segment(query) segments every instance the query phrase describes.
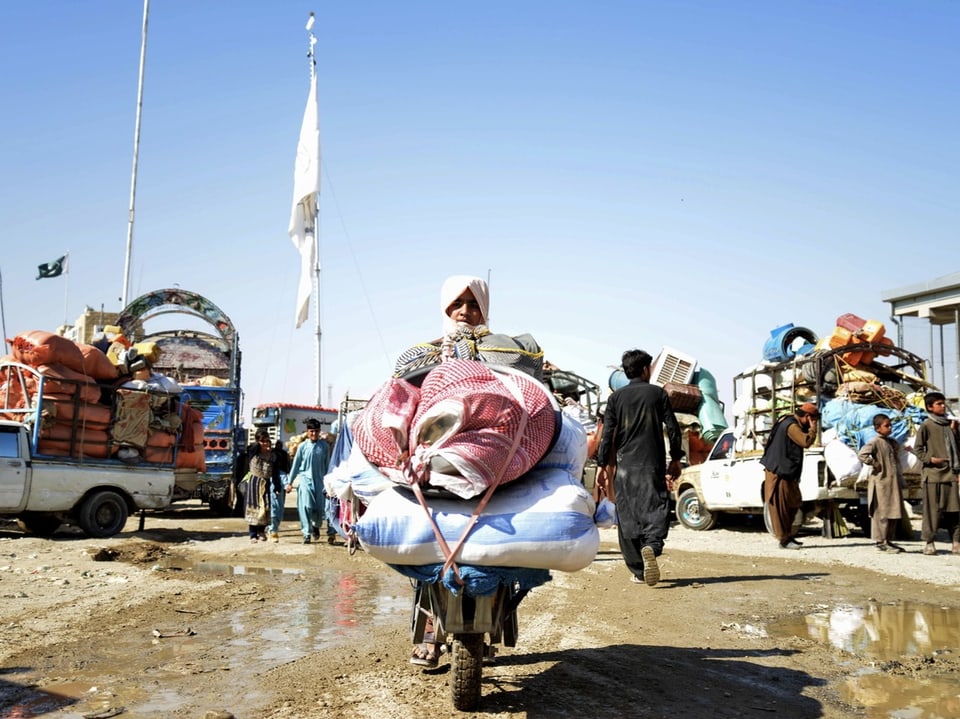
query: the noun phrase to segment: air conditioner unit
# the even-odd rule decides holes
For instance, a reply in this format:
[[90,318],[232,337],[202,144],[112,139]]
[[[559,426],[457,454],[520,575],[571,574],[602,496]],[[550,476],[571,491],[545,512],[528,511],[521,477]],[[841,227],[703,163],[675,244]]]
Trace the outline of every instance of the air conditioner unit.
[[696,370],[697,362],[695,358],[670,347],[664,346],[652,365],[650,383],[662,386],[668,382],[683,384],[691,384]]

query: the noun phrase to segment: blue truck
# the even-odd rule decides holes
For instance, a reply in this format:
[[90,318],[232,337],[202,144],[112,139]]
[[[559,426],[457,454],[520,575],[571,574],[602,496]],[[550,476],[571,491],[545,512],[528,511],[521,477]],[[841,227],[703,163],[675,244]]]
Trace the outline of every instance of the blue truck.
[[174,500],[198,498],[208,504],[217,513],[228,516],[235,512],[238,502],[234,469],[245,439],[240,420],[241,390],[241,357],[238,332],[229,317],[209,299],[197,293],[178,288],[155,290],[137,297],[122,310],[116,322],[125,338],[135,347],[155,344],[159,350],[158,356],[150,364],[153,372],[174,379],[180,386],[191,407],[202,415],[204,468],[187,481],[177,482]]

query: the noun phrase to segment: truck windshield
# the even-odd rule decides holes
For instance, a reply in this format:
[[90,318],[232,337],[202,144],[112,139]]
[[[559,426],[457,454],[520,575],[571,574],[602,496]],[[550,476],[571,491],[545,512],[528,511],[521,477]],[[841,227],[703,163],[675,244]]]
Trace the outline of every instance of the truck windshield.
[[709,458],[710,460],[725,459],[731,455],[734,443],[734,436],[730,433],[721,435],[711,452]]

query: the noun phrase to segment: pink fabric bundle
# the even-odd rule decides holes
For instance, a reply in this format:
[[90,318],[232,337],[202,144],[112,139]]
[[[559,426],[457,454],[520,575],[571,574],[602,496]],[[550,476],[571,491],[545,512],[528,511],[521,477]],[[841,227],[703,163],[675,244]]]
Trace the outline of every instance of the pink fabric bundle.
[[454,360],[439,365],[426,376],[419,391],[404,380],[391,380],[376,393],[354,426],[355,441],[366,458],[392,480],[404,484],[421,483],[443,488],[463,498],[475,497],[492,485],[509,482],[523,475],[541,459],[551,444],[556,428],[555,406],[549,393],[540,382],[522,372],[466,360]]
[[355,422],[353,429],[354,439],[366,459],[378,468],[397,468],[407,448],[409,428],[420,400],[420,390],[414,385],[402,379],[390,379],[371,398]]

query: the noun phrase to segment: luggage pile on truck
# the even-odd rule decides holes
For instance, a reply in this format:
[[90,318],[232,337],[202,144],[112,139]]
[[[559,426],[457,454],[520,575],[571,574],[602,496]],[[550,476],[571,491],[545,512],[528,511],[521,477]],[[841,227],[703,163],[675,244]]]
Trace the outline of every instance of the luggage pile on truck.
[[[838,317],[836,326],[829,334],[819,338],[809,330],[788,325],[774,330],[764,349],[764,361],[734,377],[734,433],[737,451],[762,452],[771,428],[780,415],[791,414],[800,403],[809,402],[817,404],[821,413],[821,435],[817,444],[822,451],[827,473],[826,486],[850,487],[865,491],[869,472],[859,461],[856,452],[874,436],[873,417],[880,412],[889,415],[894,428],[891,437],[907,448],[911,447],[919,424],[927,417],[922,396],[936,387],[926,380],[926,363],[922,358],[894,344],[885,334],[884,323],[874,320],[864,320],[851,313]],[[902,468],[908,481],[908,498],[918,498],[920,464],[910,451],[901,454]]]
[[196,483],[197,473],[204,471],[202,416],[185,399],[174,381],[150,374],[146,357],[155,353],[155,346],[125,347],[110,354],[93,345],[82,344],[46,331],[34,330],[18,334],[9,341],[11,353],[0,358],[0,424],[5,447],[0,513],[17,516],[26,530],[50,535],[63,521],[73,518],[89,536],[110,536],[121,530],[130,510],[170,506],[176,483]]
[[[675,486],[678,520],[692,529],[710,529],[722,513],[762,514],[769,530],[768,510],[761,495],[763,468],[759,463],[771,429],[780,417],[793,413],[802,403],[813,402],[821,412],[820,433],[816,443],[805,451],[800,487],[805,506],[801,522],[816,516],[822,519],[824,537],[841,536],[848,532],[847,521],[857,524],[869,534],[866,495],[870,469],[862,465],[856,452],[875,435],[872,418],[879,413],[888,414],[894,427],[891,437],[909,450],[921,422],[927,417],[922,396],[935,388],[926,378],[926,361],[886,338],[884,323],[841,314],[834,329],[822,338],[808,328],[788,324],[772,330],[762,349],[763,360],[734,376],[733,427],[718,438],[706,462],[684,469]],[[905,499],[919,499],[920,463],[910,451],[899,454],[906,481]]]
[[156,347],[147,345],[113,354],[117,363],[96,346],[83,344],[45,331],[35,330],[18,334],[12,341],[12,354],[0,358],[0,417],[31,426],[34,456],[65,458],[82,462],[92,460],[118,460],[128,465],[157,464],[204,471],[202,416],[183,398],[182,389],[169,378],[151,374],[146,357],[156,353]]

